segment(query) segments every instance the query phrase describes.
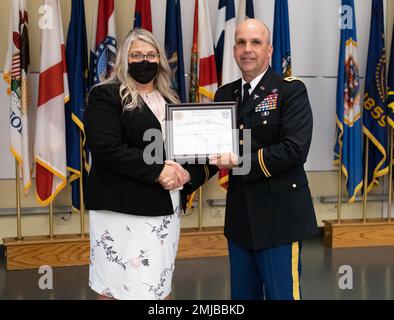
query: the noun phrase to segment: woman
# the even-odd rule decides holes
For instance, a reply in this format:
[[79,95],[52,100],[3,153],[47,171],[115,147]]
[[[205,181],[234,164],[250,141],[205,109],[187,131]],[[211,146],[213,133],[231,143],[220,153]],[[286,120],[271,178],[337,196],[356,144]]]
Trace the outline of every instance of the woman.
[[[124,299],[169,299],[171,290],[171,284],[180,231],[180,218],[186,203],[186,196],[205,182],[214,173],[214,169],[197,165],[182,167],[178,164],[170,161],[164,162],[163,150],[165,115],[165,103],[178,103],[177,95],[170,87],[170,69],[163,49],[151,33],[142,29],[133,29],[126,37],[119,51],[113,75],[109,80],[91,90],[85,117],[85,126],[87,141],[92,157],[92,165],[87,181],[86,208],[90,210],[90,237],[91,249],[89,285],[101,298]],[[157,150],[145,152],[152,141],[145,141],[144,132],[154,128],[159,134],[156,141]],[[150,156],[159,161],[152,162]]]

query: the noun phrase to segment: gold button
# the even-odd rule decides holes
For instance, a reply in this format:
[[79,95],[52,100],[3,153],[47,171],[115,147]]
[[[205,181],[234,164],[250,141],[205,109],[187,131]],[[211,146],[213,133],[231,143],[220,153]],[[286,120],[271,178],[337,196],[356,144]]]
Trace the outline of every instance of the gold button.
[[295,188],[298,186],[295,184],[293,184],[292,187]]
[[265,121],[264,119],[263,124],[266,125],[267,123],[266,119]]
[[244,125],[242,123],[240,126],[240,130],[243,130],[244,129]]
[[243,139],[242,141],[241,139],[239,143],[241,144],[239,145],[241,145],[245,144],[244,143]]

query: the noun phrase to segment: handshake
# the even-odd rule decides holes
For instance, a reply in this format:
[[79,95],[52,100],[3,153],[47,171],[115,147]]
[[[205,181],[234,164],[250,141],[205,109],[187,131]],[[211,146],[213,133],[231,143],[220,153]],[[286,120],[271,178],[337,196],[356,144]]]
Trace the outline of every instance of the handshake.
[[186,170],[179,164],[173,161],[167,160],[163,169],[157,180],[162,186],[166,190],[172,190],[182,188],[184,184],[190,181],[191,178],[189,172]]

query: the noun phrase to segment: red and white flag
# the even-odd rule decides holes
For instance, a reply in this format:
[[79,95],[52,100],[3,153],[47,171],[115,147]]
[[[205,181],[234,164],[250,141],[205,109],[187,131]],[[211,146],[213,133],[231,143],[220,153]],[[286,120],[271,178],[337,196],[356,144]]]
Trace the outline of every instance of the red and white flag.
[[39,82],[38,105],[37,111],[35,145],[36,179],[37,197],[40,204],[47,205],[51,203],[59,192],[65,187],[67,176],[66,153],[65,118],[65,104],[69,98],[69,94],[63,32],[59,1],[57,0],[44,0],[44,4],[45,12],[40,21],[40,27],[42,31],[41,48],[41,56]]
[[194,21],[193,42],[191,60],[191,75],[190,98],[191,102],[209,102],[213,101],[215,93],[218,87],[218,83],[214,50],[214,45],[210,21],[208,4],[206,0],[195,0],[195,6]]
[[[214,101],[214,95],[218,87],[217,73],[214,50],[214,45],[211,26],[210,22],[209,11],[207,0],[195,0],[194,24],[193,33],[193,43],[191,53],[191,71],[190,94],[190,101],[206,103]],[[188,207],[191,207],[195,194],[194,192],[188,199]]]
[[215,92],[218,88],[218,83],[216,71],[216,67],[214,49],[214,45],[210,20],[209,13],[209,8],[207,0],[198,0],[198,51],[199,61],[198,65],[199,71],[198,91],[200,96],[200,101],[204,103],[213,101]]
[[195,6],[194,21],[193,42],[191,60],[191,74],[190,97],[191,102],[209,102],[213,101],[215,93],[218,87],[218,83],[214,50],[214,45],[210,21],[208,4],[206,0],[195,0]]
[[[32,127],[30,123],[29,110],[31,100],[30,91],[30,74],[29,70],[30,64],[29,48],[28,19],[26,0],[13,0],[12,3],[10,17],[10,28],[9,33],[8,50],[4,70],[4,78],[8,85],[7,92],[10,96],[10,150],[19,164],[19,166],[22,170],[24,192],[26,195],[31,185],[31,170],[33,166],[33,151],[29,139],[29,131]],[[21,176],[19,172],[15,176],[17,177]]]

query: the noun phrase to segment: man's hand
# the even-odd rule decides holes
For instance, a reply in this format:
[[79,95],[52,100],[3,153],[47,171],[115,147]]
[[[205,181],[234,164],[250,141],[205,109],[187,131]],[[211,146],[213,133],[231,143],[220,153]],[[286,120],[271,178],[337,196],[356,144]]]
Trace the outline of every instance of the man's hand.
[[232,153],[224,153],[220,154],[214,154],[209,156],[209,164],[214,165],[215,165],[220,169],[231,169],[239,166],[239,160],[238,156]]
[[157,181],[162,185],[165,190],[171,190],[176,189],[181,187],[190,180],[190,174],[181,166],[177,163],[172,161],[166,161],[163,169]]

